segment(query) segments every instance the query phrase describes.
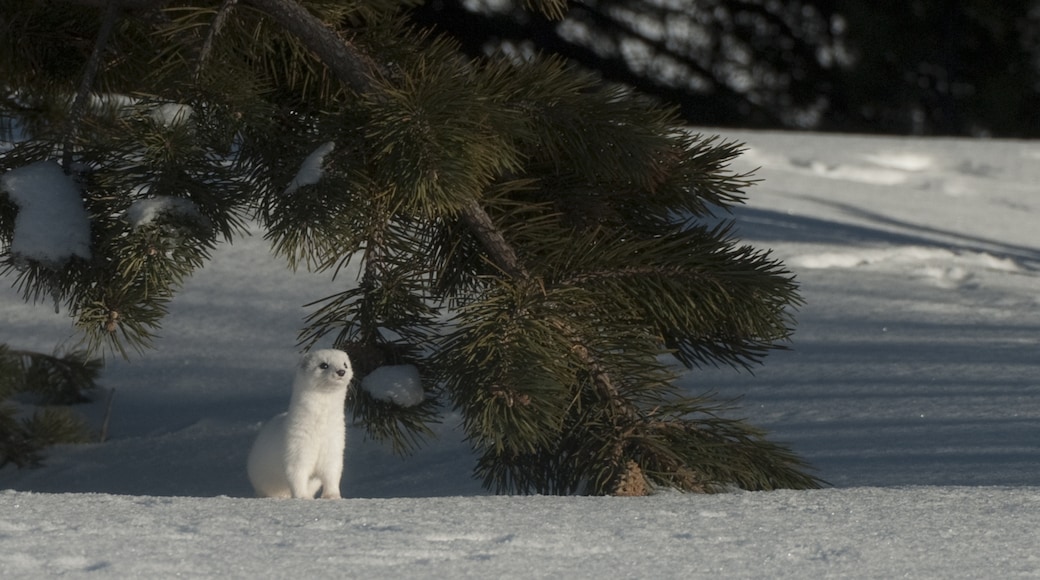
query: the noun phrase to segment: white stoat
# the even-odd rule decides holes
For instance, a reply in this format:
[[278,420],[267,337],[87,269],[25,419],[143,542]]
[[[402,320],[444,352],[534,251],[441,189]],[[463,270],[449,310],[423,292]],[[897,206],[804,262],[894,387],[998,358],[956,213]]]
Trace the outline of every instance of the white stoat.
[[258,497],[313,498],[320,488],[322,498],[340,498],[340,483],[345,445],[345,425],[344,406],[347,389],[353,375],[350,360],[345,352],[327,348],[303,355],[297,368],[288,411],[275,417],[262,427],[249,454],[247,472]]

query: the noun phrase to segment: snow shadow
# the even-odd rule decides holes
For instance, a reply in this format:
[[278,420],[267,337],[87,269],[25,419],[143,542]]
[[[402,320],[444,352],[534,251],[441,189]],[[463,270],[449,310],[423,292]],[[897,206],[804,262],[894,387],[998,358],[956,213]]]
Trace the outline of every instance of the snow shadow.
[[1040,250],[1006,243],[899,220],[844,204],[813,199],[814,202],[839,210],[850,216],[867,222],[872,225],[862,225],[750,207],[735,208],[732,215],[737,225],[736,232],[740,238],[762,243],[788,243],[837,245],[850,244],[871,245],[922,246],[965,252],[986,253],[998,258],[1013,260],[1025,270],[1040,271]]
[[735,414],[767,430],[769,439],[784,442],[815,467],[817,475],[835,486],[965,485],[977,486],[1036,486],[1040,479],[1040,318],[998,293],[1014,294],[1007,288],[945,293],[895,272],[842,270],[799,272],[806,300],[789,350],[772,353],[752,375],[724,370],[694,371],[687,380],[691,391],[715,388],[722,397],[741,397]]

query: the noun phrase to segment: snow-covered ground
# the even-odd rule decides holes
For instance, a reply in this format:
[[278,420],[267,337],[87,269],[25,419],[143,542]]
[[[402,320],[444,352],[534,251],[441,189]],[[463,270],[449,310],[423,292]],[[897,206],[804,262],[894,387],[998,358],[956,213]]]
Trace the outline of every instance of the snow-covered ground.
[[[760,169],[747,206],[736,212],[742,240],[770,248],[799,276],[805,300],[791,351],[774,353],[753,375],[722,368],[694,372],[685,380],[690,391],[744,397],[738,412],[811,461],[832,489],[700,496],[665,493],[646,498],[490,497],[469,476],[473,461],[448,416],[435,442],[404,461],[356,430],[349,432],[343,501],[252,500],[243,464],[259,423],[285,408],[304,304],[346,283],[285,270],[257,236],[224,247],[176,298],[155,350],[129,362],[110,360],[101,382],[115,391],[108,443],[54,449],[40,470],[0,470],[0,577],[29,578],[55,575],[105,577],[390,577],[975,578],[1040,577],[1040,206],[1040,142],[915,139],[724,131],[750,148],[734,167]],[[6,285],[0,293],[0,343],[49,351],[70,336],[69,319],[48,304],[27,308]],[[103,404],[85,409],[97,419]]]

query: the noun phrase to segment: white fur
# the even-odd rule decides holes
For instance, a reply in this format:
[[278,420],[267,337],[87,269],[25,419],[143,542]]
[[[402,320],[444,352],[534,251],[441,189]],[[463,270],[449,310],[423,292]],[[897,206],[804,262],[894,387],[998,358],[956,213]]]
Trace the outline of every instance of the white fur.
[[262,427],[249,454],[247,469],[250,480],[258,497],[299,498],[312,499],[320,488],[322,498],[340,499],[340,483],[345,445],[345,426],[344,405],[347,389],[353,375],[350,361],[345,352],[326,348],[302,356],[296,372],[288,411],[275,417]]

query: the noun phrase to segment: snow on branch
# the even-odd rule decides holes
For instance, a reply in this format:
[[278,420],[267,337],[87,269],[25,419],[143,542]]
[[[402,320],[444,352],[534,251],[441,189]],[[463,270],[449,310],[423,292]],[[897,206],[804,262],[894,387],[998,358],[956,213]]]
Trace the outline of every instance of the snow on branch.
[[151,224],[161,215],[177,215],[195,219],[201,219],[201,215],[197,207],[191,200],[169,196],[158,196],[139,200],[131,204],[127,211],[127,218],[134,230]]
[[312,152],[303,162],[294,177],[285,190],[284,194],[291,194],[303,186],[315,184],[319,182],[324,173],[323,164],[325,156],[332,152],[335,146],[335,142],[326,142],[321,145]]
[[84,206],[79,188],[72,179],[64,173],[59,165],[52,161],[41,161],[9,171],[0,178],[0,190],[4,191],[19,209],[15,221],[14,235],[10,250],[11,254],[21,259],[37,261],[51,267],[58,267],[74,256],[90,260],[90,221]]
[[410,407],[420,404],[424,399],[424,394],[418,369],[413,365],[391,365],[378,367],[364,378],[361,383],[361,387],[373,397],[378,400],[388,402],[405,407]]

